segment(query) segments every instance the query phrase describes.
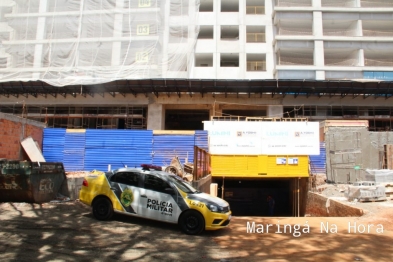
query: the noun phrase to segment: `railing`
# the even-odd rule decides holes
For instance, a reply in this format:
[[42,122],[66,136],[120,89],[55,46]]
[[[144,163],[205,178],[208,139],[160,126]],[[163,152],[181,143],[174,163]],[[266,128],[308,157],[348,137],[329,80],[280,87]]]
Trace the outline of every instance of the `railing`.
[[247,33],[247,35],[246,42],[249,43],[255,42],[259,43],[261,42],[265,42],[265,33]]
[[266,62],[264,61],[248,61],[247,64],[247,71],[266,71]]
[[211,121],[245,121],[246,119],[246,117],[244,116],[211,116]]
[[246,14],[265,14],[265,7],[263,6],[247,6],[246,9]]
[[258,121],[275,122],[303,122],[308,121],[308,118],[288,118],[274,117],[276,118],[268,117],[246,117],[246,121]]
[[277,122],[303,122],[308,121],[308,118],[292,118],[272,117],[255,117],[235,116],[211,116],[211,121],[253,121],[258,121]]

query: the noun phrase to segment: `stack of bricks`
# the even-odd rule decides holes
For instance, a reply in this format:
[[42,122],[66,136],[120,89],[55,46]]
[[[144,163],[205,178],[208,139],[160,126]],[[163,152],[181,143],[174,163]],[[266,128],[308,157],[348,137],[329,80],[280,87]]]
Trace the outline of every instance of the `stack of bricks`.
[[21,145],[21,141],[25,138],[31,136],[38,144],[42,149],[43,135],[43,128],[46,126],[43,123],[26,119],[11,115],[0,113],[0,159],[3,158],[10,160],[29,160],[23,149]]

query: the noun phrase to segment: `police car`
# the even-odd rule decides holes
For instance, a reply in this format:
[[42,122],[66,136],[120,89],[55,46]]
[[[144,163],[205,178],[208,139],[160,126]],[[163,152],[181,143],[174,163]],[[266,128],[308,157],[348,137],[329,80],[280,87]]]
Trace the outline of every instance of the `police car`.
[[192,235],[201,233],[204,230],[214,230],[226,227],[229,223],[231,218],[231,211],[228,203],[222,199],[198,191],[180,178],[173,174],[161,171],[161,167],[150,165],[142,165],[142,168],[123,168],[111,171],[101,175],[85,177],[79,194],[79,198],[81,202],[92,207],[92,214],[99,220],[105,220],[110,219],[114,212],[134,216],[172,223],[178,223],[184,233]]

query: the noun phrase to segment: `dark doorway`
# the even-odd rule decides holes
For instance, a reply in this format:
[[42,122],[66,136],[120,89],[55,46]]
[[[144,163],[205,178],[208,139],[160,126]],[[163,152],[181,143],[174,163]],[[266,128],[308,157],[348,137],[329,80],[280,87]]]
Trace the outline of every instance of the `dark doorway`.
[[[268,216],[268,209],[267,196],[271,195],[275,201],[274,216],[292,216],[290,185],[290,179],[273,179],[275,180],[265,179],[225,178],[224,183],[224,192],[223,197],[230,205],[234,216]],[[214,178],[213,183],[218,183],[218,197],[222,197],[222,190],[223,178]]]
[[209,110],[166,110],[165,123],[165,129],[168,130],[203,130],[203,121],[209,121]]
[[266,117],[266,110],[222,110],[222,115],[225,116],[236,116],[253,117]]

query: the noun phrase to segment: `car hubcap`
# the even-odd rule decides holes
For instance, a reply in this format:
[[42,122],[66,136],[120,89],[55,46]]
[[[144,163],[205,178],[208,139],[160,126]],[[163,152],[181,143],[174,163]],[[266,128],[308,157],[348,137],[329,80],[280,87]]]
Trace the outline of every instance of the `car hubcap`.
[[193,229],[197,227],[198,226],[198,222],[196,217],[188,217],[187,220],[187,227],[191,229]]
[[106,214],[106,206],[104,205],[100,205],[98,209],[99,214],[103,215]]

